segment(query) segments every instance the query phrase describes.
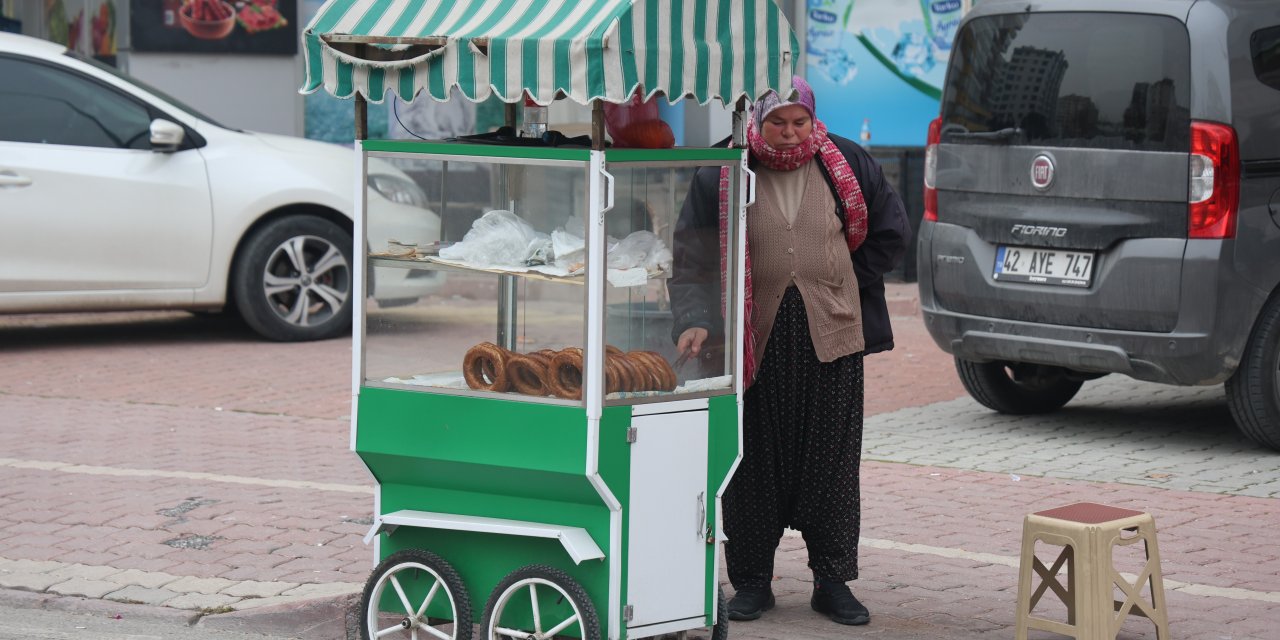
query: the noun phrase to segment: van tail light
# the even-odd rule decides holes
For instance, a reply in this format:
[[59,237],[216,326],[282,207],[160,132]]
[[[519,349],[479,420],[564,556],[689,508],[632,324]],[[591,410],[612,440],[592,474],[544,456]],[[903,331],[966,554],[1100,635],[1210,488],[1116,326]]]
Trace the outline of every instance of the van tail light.
[[1240,161],[1238,139],[1235,131],[1230,125],[1194,120],[1191,125],[1191,140],[1188,201],[1189,223],[1188,238],[1226,239],[1235,237],[1239,199]]
[[923,219],[929,221],[938,221],[938,205],[936,185],[937,163],[937,149],[940,142],[940,135],[942,124],[941,118],[935,118],[929,125],[924,161],[924,206]]

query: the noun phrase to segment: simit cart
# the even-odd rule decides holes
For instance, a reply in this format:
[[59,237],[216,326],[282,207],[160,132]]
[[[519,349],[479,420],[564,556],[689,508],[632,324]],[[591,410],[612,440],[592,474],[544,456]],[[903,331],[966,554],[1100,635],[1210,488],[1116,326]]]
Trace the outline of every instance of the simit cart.
[[[721,495],[739,459],[744,224],[751,182],[741,149],[606,149],[604,103],[624,103],[636,92],[735,104],[734,135],[742,136],[743,106],[772,87],[789,87],[796,41],[775,3],[765,0],[707,0],[671,4],[654,0],[528,0],[444,2],[329,0],[304,32],[308,92],[323,86],[338,97],[355,99],[360,176],[355,245],[353,419],[351,444],[378,482],[373,523],[365,541],[374,545],[377,562],[363,593],[362,637],[515,638],[643,638],[711,626],[713,638],[727,638],[727,618],[718,584]],[[672,344],[671,280],[679,210],[698,169],[720,171],[728,193],[727,240],[699,230],[705,251],[724,286],[717,326],[699,358],[682,363]],[[507,129],[450,141],[365,140],[366,100],[380,101],[388,90],[407,101],[424,92],[441,102],[455,92],[474,102],[496,95],[506,104]],[[545,105],[562,98],[592,107],[591,135],[577,147],[555,132],[537,138],[514,135],[516,104]],[[438,294],[399,305],[376,303],[366,294],[382,270],[407,270],[410,278],[435,282]],[[375,220],[367,201],[391,193],[398,219]],[[404,229],[397,237],[367,237],[372,228]]]

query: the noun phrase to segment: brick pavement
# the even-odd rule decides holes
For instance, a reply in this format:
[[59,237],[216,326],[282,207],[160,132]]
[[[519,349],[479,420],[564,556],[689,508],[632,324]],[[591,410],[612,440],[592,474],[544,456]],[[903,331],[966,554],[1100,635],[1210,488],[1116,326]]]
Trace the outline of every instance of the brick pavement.
[[[349,450],[349,340],[300,345],[263,344],[232,324],[171,313],[0,318],[0,569],[0,587],[211,612],[238,609],[245,613],[207,617],[202,624],[264,624],[280,606],[348,596],[366,579],[372,558],[360,542],[372,506],[369,477]],[[866,461],[864,465],[863,578],[853,586],[873,612],[873,624],[856,634],[898,638],[981,638],[1011,636],[1020,518],[1027,512],[1084,498],[1147,510],[1157,517],[1176,637],[1266,638],[1280,620],[1280,556],[1266,534],[1277,521],[1275,459],[1236,436],[1216,389],[1178,390],[1111,378],[1089,383],[1078,400],[1057,416],[1015,420],[989,413],[964,397],[948,357],[936,349],[914,317],[912,285],[890,285],[899,348],[868,360]],[[849,633],[808,610],[802,541],[787,537],[778,560],[779,608],[759,622],[734,624],[732,638],[832,638]],[[1129,622],[1122,638],[1153,638],[1151,630]]]

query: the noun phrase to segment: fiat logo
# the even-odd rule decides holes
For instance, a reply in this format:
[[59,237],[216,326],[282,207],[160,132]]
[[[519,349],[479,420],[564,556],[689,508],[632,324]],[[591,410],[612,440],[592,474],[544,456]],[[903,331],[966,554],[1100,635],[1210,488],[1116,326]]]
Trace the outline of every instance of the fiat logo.
[[1031,182],[1034,187],[1039,190],[1047,190],[1051,185],[1054,179],[1055,173],[1055,166],[1052,159],[1047,154],[1040,154],[1034,158],[1031,164],[1030,173]]

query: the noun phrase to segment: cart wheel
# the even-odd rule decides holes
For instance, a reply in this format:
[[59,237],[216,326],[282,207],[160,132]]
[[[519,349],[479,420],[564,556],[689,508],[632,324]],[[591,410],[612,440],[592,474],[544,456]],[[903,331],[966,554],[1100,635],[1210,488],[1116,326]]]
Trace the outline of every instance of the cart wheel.
[[563,571],[544,565],[532,565],[514,571],[502,580],[489,597],[482,620],[485,640],[517,639],[522,640],[548,640],[564,632],[582,640],[600,640],[600,631],[597,614],[587,593],[577,582]]
[[[387,638],[408,638],[415,640],[431,637],[452,640],[470,640],[472,632],[470,600],[461,579],[451,565],[433,553],[422,550],[410,549],[394,553],[378,565],[366,584],[362,598],[363,622],[361,626],[361,639],[368,640]],[[445,601],[448,605],[446,611],[432,610],[432,617],[427,618],[429,605]],[[384,604],[384,598],[389,592],[394,594],[394,605]]]
[[728,601],[723,592],[723,586],[718,586],[717,620],[711,631],[710,640],[728,640],[729,634],[729,621],[727,605]]

